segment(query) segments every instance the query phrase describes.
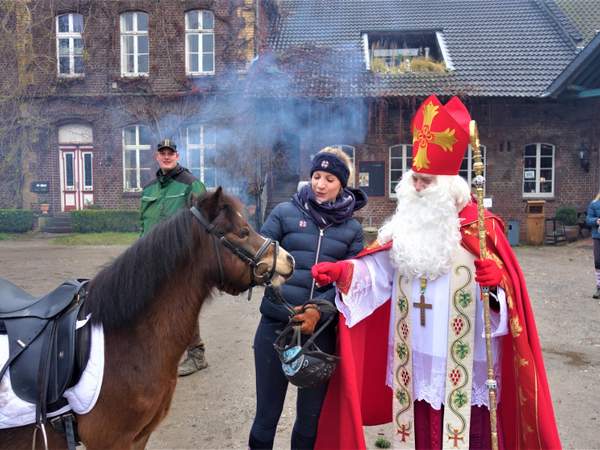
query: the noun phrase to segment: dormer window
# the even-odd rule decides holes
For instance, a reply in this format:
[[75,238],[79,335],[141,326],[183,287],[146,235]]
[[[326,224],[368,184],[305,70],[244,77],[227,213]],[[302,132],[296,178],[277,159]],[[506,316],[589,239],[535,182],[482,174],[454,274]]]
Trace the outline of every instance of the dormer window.
[[395,74],[413,72],[445,72],[453,69],[448,56],[442,32],[433,31],[412,31],[408,32],[382,32],[364,33],[363,42],[367,69],[377,72]]

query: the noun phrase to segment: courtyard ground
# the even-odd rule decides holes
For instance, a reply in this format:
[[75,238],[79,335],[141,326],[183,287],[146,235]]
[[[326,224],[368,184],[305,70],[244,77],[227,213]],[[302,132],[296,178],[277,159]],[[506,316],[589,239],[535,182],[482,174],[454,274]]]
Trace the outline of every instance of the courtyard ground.
[[[519,247],[515,249],[526,277],[536,317],[561,438],[565,449],[600,449],[599,429],[600,420],[600,302],[591,298],[594,287],[592,244],[590,239],[557,247]],[[254,370],[251,344],[259,316],[258,309],[261,291],[257,288],[250,302],[243,296],[219,295],[205,305],[201,313],[201,334],[207,345],[208,368],[196,374],[179,380],[170,414],[150,440],[148,449],[245,449],[254,411]],[[96,272],[124,250],[125,246],[59,246],[50,244],[48,236],[40,235],[29,239],[0,241],[0,277],[6,278],[33,294],[40,295],[52,289],[65,279],[77,277],[93,277]],[[289,437],[293,422],[295,391],[290,389],[276,439],[276,448],[289,448]],[[387,426],[368,429],[368,445],[372,447],[378,433],[389,435]]]

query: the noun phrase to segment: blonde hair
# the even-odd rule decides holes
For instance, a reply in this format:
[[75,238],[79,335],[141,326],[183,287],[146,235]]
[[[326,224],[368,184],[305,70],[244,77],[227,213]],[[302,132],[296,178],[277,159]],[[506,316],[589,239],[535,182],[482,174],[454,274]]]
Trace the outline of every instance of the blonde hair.
[[354,187],[355,184],[354,179],[354,166],[350,158],[340,147],[334,146],[328,146],[321,149],[318,153],[328,153],[332,154],[341,160],[344,164],[349,170],[348,185],[350,187]]
[[600,190],[596,196],[595,195],[594,201],[596,201],[600,200]]

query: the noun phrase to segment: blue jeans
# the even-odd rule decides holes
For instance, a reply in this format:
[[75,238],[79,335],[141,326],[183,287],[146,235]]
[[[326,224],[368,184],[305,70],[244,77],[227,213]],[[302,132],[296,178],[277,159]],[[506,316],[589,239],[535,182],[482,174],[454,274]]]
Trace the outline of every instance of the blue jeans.
[[[257,405],[256,414],[251,430],[249,440],[249,448],[254,449],[272,449],[278,422],[283,408],[288,385],[288,381],[283,372],[279,358],[273,344],[278,335],[275,331],[281,331],[286,324],[279,321],[275,321],[263,316],[260,322],[255,336],[254,345]],[[296,418],[292,433],[291,444],[291,449],[313,449],[315,441],[319,417],[327,388],[327,383],[318,387],[298,389],[296,408]],[[317,346],[326,353],[335,353],[335,326],[330,325],[316,339]]]

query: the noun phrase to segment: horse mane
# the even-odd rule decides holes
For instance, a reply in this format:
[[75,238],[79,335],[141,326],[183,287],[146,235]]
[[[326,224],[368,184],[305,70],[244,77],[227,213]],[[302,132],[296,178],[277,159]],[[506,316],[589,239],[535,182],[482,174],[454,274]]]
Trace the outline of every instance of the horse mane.
[[139,239],[111,264],[105,267],[91,280],[86,308],[94,323],[102,323],[105,328],[119,328],[132,325],[157,297],[157,292],[168,278],[172,276],[185,262],[193,258],[194,238],[192,227],[192,215],[188,209],[184,208],[168,219],[158,224],[146,235]]

